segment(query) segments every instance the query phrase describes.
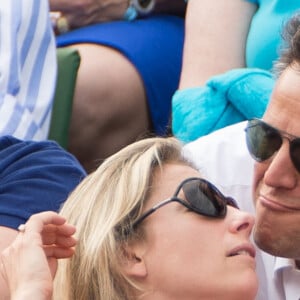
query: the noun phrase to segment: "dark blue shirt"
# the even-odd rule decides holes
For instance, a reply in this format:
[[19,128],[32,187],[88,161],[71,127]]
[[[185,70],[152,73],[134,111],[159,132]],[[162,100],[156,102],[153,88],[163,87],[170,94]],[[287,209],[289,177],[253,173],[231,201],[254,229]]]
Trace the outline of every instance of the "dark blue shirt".
[[66,199],[69,194],[79,183],[84,178],[86,174],[84,170],[77,160],[69,153],[61,148],[57,143],[50,141],[44,141],[40,142],[32,141],[22,141],[10,136],[4,136],[0,138],[0,226],[4,226],[16,229],[21,223],[25,223],[28,218],[35,213],[48,210],[58,211],[61,205]]

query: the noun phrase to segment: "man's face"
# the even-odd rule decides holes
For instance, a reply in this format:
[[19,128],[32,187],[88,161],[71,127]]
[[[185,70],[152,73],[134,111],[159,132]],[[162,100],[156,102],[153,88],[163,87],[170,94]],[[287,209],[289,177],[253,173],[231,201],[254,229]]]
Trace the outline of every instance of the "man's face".
[[[300,174],[295,168],[291,160],[289,152],[289,142],[285,137],[280,149],[269,159],[255,165],[253,190],[257,216],[254,232],[254,239],[258,246],[263,250],[277,256],[287,257],[300,260]],[[288,67],[278,80],[271,98],[271,102],[263,118],[264,121],[276,128],[298,137],[300,137],[300,77],[299,66],[295,68]]]

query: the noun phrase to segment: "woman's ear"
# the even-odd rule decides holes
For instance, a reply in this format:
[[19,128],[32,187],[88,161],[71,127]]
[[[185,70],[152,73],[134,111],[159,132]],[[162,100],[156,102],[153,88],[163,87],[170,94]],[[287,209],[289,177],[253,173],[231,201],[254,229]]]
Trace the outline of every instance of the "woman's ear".
[[122,265],[124,273],[128,276],[133,277],[136,279],[141,279],[146,277],[147,275],[147,266],[144,257],[144,253],[145,251],[142,242],[132,242],[129,244],[127,244],[123,246]]

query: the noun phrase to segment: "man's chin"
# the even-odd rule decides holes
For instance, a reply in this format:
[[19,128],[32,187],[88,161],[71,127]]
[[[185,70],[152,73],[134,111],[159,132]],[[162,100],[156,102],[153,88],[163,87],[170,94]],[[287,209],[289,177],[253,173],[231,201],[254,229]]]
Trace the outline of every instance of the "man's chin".
[[258,221],[254,228],[253,233],[254,241],[257,246],[262,250],[265,252],[269,253],[270,255],[279,256],[280,244],[279,246],[277,242],[279,241],[275,236],[274,232],[271,225],[270,224],[266,224]]
[[254,241],[258,248],[267,253],[274,256],[278,256],[278,252],[275,248],[274,250],[272,243],[273,244],[269,239],[269,241],[265,241],[267,240],[259,234],[254,234]]
[[297,243],[283,239],[281,235],[283,233],[278,233],[278,235],[271,235],[260,230],[254,230],[254,241],[258,248],[267,253],[274,256],[289,258],[294,259],[298,257],[299,257],[299,249],[296,245]]

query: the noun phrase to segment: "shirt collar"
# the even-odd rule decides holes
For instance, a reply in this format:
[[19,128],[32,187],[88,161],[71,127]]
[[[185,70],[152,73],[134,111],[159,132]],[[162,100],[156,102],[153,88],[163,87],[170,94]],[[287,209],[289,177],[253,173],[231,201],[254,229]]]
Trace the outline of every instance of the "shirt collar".
[[288,268],[293,269],[291,268],[295,268],[296,270],[296,265],[294,260],[292,259],[285,258],[281,257],[275,257],[274,272],[276,273],[280,270]]

